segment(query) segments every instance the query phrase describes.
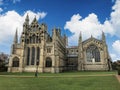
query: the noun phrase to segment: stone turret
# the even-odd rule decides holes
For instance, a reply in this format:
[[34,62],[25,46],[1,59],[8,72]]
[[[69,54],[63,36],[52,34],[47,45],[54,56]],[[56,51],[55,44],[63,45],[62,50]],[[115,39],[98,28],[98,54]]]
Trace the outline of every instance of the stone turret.
[[102,32],[102,39],[103,43],[106,43],[106,40],[104,32]]
[[82,36],[80,31],[79,40],[79,44],[82,43]]
[[53,40],[56,39],[57,34],[55,26],[52,31],[52,38]]
[[29,15],[27,14],[25,21],[28,26],[29,24]]
[[83,49],[82,40],[82,36],[81,32],[80,32],[78,44],[79,44],[78,47],[78,53],[79,51],[78,56],[78,70],[83,70]]
[[16,33],[15,34],[13,43],[16,44],[18,43],[18,37],[17,30],[16,28]]
[[64,39],[65,46],[68,46],[68,37],[66,35],[65,33],[63,37]]
[[29,16],[28,13],[25,19],[25,21],[23,25],[23,31],[24,33],[28,30],[29,26]]

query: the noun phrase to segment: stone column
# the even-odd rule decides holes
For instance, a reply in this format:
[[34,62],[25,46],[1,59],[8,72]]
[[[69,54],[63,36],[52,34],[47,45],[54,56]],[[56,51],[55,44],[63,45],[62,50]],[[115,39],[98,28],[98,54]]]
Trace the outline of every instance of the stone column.
[[39,63],[40,67],[40,72],[43,72],[44,62],[43,52],[44,52],[43,48],[41,48],[40,51],[40,65]]
[[51,73],[55,73],[56,63],[55,61],[56,59],[54,55],[52,59],[52,64]]
[[35,58],[34,65],[36,65],[37,57],[37,52],[38,54],[37,49],[37,47],[35,47]]
[[32,55],[32,47],[30,47],[30,54],[29,59],[30,59],[29,61],[29,65],[31,65],[31,61],[32,57],[31,59]]
[[56,58],[55,57],[56,62],[56,66],[55,71],[57,73],[59,73],[61,68],[60,67],[62,63],[61,64],[59,56],[55,56]]
[[8,69],[8,72],[12,72],[12,57],[10,57]]

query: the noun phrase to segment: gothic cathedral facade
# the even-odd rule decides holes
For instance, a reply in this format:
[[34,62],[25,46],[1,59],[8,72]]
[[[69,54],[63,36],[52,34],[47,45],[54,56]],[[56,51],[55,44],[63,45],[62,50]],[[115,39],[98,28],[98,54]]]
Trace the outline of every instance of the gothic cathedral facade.
[[67,36],[65,35],[63,35],[62,37],[60,28],[54,28],[52,31],[52,36],[48,33],[47,29],[47,25],[43,23],[39,24],[35,16],[31,24],[29,24],[29,17],[27,14],[25,21],[23,25],[23,30],[20,38],[20,42],[18,42],[18,40],[17,29],[16,31],[13,44],[12,45],[11,49],[11,53],[9,61],[8,72],[35,72],[37,66],[39,72],[43,73],[44,72],[59,73],[59,72],[75,70],[77,71],[92,70],[111,70],[111,58],[110,58],[108,50],[104,33],[102,33],[102,38],[103,39],[99,40],[91,36],[90,38],[84,41],[82,41],[82,35],[80,34],[79,38],[78,42],[79,40],[78,46],[68,46],[67,42],[68,42]]

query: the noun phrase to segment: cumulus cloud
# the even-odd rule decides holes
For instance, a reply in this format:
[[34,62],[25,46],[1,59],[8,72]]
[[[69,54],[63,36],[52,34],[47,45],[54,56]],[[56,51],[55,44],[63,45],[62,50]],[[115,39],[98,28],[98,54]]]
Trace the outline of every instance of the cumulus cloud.
[[106,34],[115,35],[119,37],[120,37],[120,0],[116,0],[115,4],[112,8],[113,11],[111,13],[110,18],[109,20],[105,20],[105,21],[102,25],[98,19],[97,15],[94,13],[89,14],[87,17],[83,18],[81,18],[83,17],[79,15],[81,14],[75,14],[71,17],[70,21],[67,21],[64,27],[64,29],[66,29],[71,30],[69,31],[73,33],[74,34],[70,37],[69,38],[69,42],[73,42],[71,43],[75,44],[77,43],[75,43],[77,39],[78,41],[78,36],[80,32],[81,31],[83,35],[83,39],[88,39],[86,38],[90,37],[91,33],[94,37],[100,37],[102,31],[104,31]]
[[[114,41],[112,45],[113,51],[110,55],[113,61],[118,60],[120,60],[120,40],[115,40],[117,41]],[[113,54],[113,52],[114,52],[114,53]]]
[[28,13],[30,20],[30,24],[35,16],[37,19],[37,20],[40,19],[46,18],[44,17],[48,14],[45,12],[38,12],[36,13],[30,10],[29,10],[25,12],[23,16],[23,18],[24,20]]
[[[115,4],[112,8],[112,11],[110,15],[110,19],[105,20],[103,24],[101,23],[100,22],[98,19],[97,15],[94,13],[89,14],[87,17],[83,18],[82,17],[80,14],[74,14],[69,21],[67,21],[64,27],[64,29],[68,29],[71,33],[74,33],[68,38],[69,42],[69,45],[77,45],[78,43],[78,41],[79,33],[82,32],[83,40],[87,39],[88,38],[92,35],[96,38],[100,38],[101,36],[101,32],[103,31],[107,34],[105,35],[118,36],[116,37],[120,38],[120,0],[116,0]],[[112,46],[113,46],[113,48],[115,51],[115,55],[111,54],[113,58],[114,57],[116,56],[114,55],[118,56],[116,55],[120,54],[120,41],[115,41]],[[118,59],[118,57],[115,58]]]
[[72,44],[77,44],[80,31],[81,33],[82,31],[83,39],[86,39],[92,35],[95,37],[96,37],[100,36],[102,31],[101,32],[102,26],[98,20],[97,15],[93,13],[92,13],[90,14],[85,18],[83,20],[82,16],[81,16],[78,14],[76,14],[72,16],[70,21],[67,21],[65,26],[64,29],[69,29],[73,34],[73,35],[69,37],[69,42],[72,42]]
[[120,57],[114,53],[111,53],[110,55],[113,61],[120,60]]
[[116,0],[115,4],[112,8],[113,12],[111,14],[111,20],[109,21],[111,24],[111,25],[113,28],[115,32],[115,35],[119,37],[120,37],[120,0]]
[[120,40],[115,40],[117,41],[113,42],[112,46],[115,51],[120,54]]
[[30,22],[32,22],[33,18],[36,16],[37,19],[43,19],[46,15],[48,13],[43,12],[39,12],[35,13],[35,12],[29,10],[27,11],[22,15],[21,15],[15,11],[13,10],[14,11],[9,11],[4,14],[0,14],[0,44],[3,44],[4,42],[4,44],[10,40],[12,37],[13,39],[13,37],[15,33],[16,28],[18,28],[19,36],[21,34],[22,30],[23,23],[27,14],[29,14]]

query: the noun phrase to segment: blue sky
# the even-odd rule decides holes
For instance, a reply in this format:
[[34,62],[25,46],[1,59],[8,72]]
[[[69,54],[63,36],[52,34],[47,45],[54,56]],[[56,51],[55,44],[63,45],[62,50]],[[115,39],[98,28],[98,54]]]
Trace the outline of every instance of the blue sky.
[[101,35],[102,31],[105,32],[106,38],[106,39],[108,46],[109,52],[113,60],[117,60],[120,59],[120,10],[120,0],[0,0],[0,52],[4,52],[10,54],[10,48],[12,43],[16,28],[18,28],[19,36],[21,35],[22,29],[22,25],[27,14],[28,13],[30,17],[30,22],[32,21],[35,16],[36,16],[39,22],[43,22],[47,24],[48,26],[48,32],[52,33],[51,32],[52,28],[56,27],[60,27],[62,31],[62,34],[66,34],[68,37],[69,41],[69,45],[75,45],[75,47],[78,43],[78,37],[80,32],[82,32],[83,37],[83,41],[84,40],[88,38],[92,35],[96,38],[101,39]]

